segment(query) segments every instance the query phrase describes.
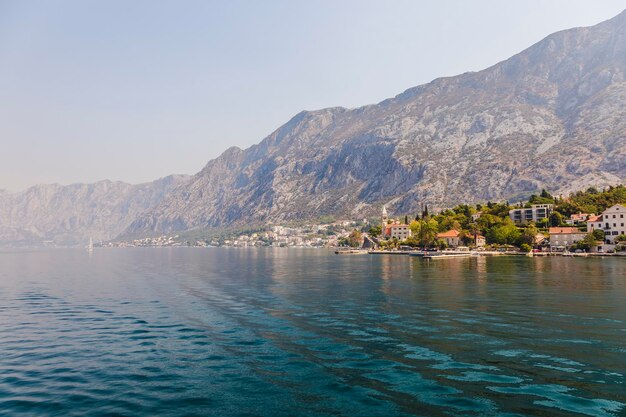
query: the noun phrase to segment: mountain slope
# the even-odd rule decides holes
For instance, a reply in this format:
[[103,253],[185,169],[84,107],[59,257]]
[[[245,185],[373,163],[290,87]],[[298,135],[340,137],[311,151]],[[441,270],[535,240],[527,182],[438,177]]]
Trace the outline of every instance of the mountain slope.
[[512,198],[529,194],[543,187],[553,190],[568,189],[580,185],[616,183],[626,178],[626,11],[614,18],[592,27],[571,29],[553,34],[512,58],[479,72],[438,79],[377,104],[354,109],[335,108],[300,113],[257,145],[245,150],[232,148],[210,163],[187,183],[177,188],[158,205],[140,216],[126,231],[131,234],[280,221],[314,217],[324,214],[360,216],[377,213],[381,204],[387,203],[394,212],[414,213],[422,203],[442,207],[465,201]]
[[103,181],[92,184],[74,184],[66,186],[55,184],[34,186],[22,192],[12,194],[0,191],[0,243],[4,245],[38,245],[44,243],[59,245],[68,245],[85,244],[91,236],[95,240],[110,240],[121,232],[143,211],[158,204],[171,189],[185,182],[189,178],[185,176],[169,176],[149,183],[132,185],[121,182]]

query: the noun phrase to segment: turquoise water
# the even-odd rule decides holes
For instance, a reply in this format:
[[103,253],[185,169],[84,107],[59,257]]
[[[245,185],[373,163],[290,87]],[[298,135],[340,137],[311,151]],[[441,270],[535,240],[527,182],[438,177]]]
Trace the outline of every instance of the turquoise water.
[[588,259],[508,257],[427,261],[401,256],[338,256],[321,249],[260,249],[139,248],[133,249],[60,250],[0,253],[0,415],[259,416],[617,416],[626,414],[626,259]]

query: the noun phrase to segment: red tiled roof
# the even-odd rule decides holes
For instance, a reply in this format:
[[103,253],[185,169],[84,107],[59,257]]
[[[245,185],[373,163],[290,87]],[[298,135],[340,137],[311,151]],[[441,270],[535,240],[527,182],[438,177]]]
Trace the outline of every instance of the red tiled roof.
[[550,227],[549,230],[549,234],[553,235],[554,234],[571,234],[586,233],[581,231],[576,227]]
[[451,230],[446,232],[440,233],[436,236],[439,238],[447,238],[458,237],[460,233],[456,230]]
[[593,222],[602,221],[602,215],[591,215],[588,219],[587,221],[589,222]]

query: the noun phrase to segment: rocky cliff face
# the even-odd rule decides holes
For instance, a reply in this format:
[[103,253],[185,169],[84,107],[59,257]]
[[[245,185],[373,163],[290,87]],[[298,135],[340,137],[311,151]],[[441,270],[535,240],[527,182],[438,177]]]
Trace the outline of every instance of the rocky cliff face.
[[300,113],[258,144],[245,150],[231,148],[191,178],[172,176],[151,183],[135,185],[106,181],[90,184],[36,186],[17,194],[0,191],[0,243],[36,244],[45,241],[62,245],[82,244],[90,238],[108,240],[120,235],[144,235],[209,227],[240,226],[312,218],[327,214],[356,217],[378,214],[382,203],[395,213],[414,213],[424,203],[432,207],[446,207],[462,202],[515,199],[544,188],[558,192],[622,182],[626,179],[626,11],[613,19],[591,27],[558,32],[509,59],[484,70],[441,79],[408,90],[392,99],[355,109],[334,108]]
[[568,190],[593,184],[602,185],[623,181],[626,176],[626,11],[613,19],[589,28],[578,28],[553,34],[512,58],[479,72],[435,80],[377,104],[354,109],[335,108],[300,113],[257,145],[245,150],[232,148],[206,166],[187,183],[173,190],[161,203],[139,216],[126,231],[131,234],[280,221],[315,217],[325,214],[363,216],[377,212],[384,202],[395,212],[412,213],[423,203],[438,207],[450,206],[459,202],[510,199],[525,196],[539,189]]
[[86,244],[91,236],[95,241],[112,239],[125,229],[142,212],[158,204],[171,189],[185,182],[189,178],[185,176],[169,176],[150,183],[132,185],[121,182],[103,181],[92,184],[76,184],[65,186],[56,184],[35,186],[18,193],[0,192],[0,245],[38,245],[42,244],[63,245]]

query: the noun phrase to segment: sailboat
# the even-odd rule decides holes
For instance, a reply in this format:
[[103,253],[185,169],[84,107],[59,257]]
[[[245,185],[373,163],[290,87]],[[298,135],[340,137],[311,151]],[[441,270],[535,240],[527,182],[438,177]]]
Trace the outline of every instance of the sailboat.
[[89,253],[93,252],[93,242],[92,238],[90,238],[89,243],[87,248]]

